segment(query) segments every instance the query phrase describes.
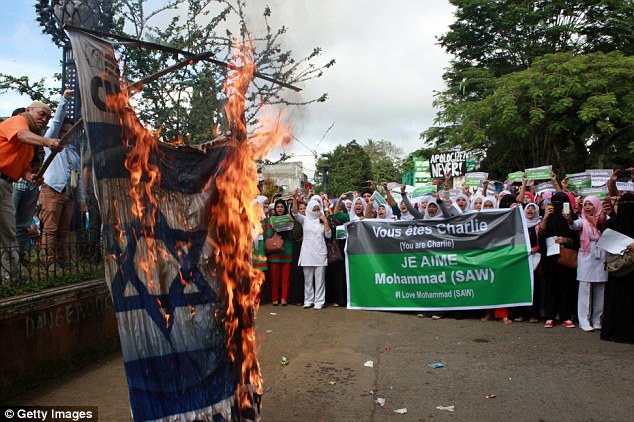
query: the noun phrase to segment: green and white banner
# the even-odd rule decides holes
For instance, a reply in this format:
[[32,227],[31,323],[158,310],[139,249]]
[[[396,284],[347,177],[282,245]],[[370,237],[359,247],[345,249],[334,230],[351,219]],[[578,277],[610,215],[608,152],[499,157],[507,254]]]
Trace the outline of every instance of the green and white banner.
[[383,221],[364,220],[347,224],[346,265],[349,309],[396,310],[431,310],[476,309],[530,305],[532,301],[533,275],[528,236],[521,207],[514,209],[464,214],[443,220]]

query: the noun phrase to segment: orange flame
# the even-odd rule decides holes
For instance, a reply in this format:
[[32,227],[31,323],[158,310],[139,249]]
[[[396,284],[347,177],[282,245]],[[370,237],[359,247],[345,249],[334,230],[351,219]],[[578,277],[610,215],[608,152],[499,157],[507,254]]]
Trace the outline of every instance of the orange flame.
[[[231,128],[231,138],[224,161],[214,183],[207,241],[211,244],[213,252],[211,275],[219,280],[225,288],[226,302],[224,321],[227,337],[227,353],[233,363],[241,366],[241,376],[235,393],[242,412],[251,409],[259,419],[254,393],[262,394],[262,380],[256,350],[256,339],[254,321],[259,304],[259,293],[265,275],[252,266],[252,248],[255,228],[261,230],[260,219],[263,210],[251,204],[259,192],[256,161],[264,157],[277,145],[289,145],[291,138],[290,127],[281,123],[279,117],[264,117],[259,120],[260,127],[249,137],[245,119],[246,94],[255,70],[252,45],[235,47],[234,64],[239,68],[231,73],[224,87],[228,100],[225,109]],[[156,264],[162,252],[161,245],[155,241],[154,226],[158,205],[152,189],[160,182],[160,169],[150,161],[151,154],[156,152],[158,135],[143,127],[129,104],[128,94],[124,89],[120,95],[108,97],[108,108],[120,111],[123,138],[128,140],[125,167],[130,173],[130,210],[140,223],[146,256],[137,263],[150,291],[157,292],[161,287]],[[115,207],[116,219],[118,223],[126,211]],[[166,326],[171,316],[161,308]],[[180,282],[187,283],[182,273]],[[197,311],[191,307],[192,316]],[[142,237],[135,233],[137,239]]]
[[259,292],[264,279],[264,274],[252,266],[253,234],[254,228],[261,228],[260,221],[262,210],[252,204],[258,193],[258,183],[256,161],[266,156],[270,150],[278,144],[289,144],[291,137],[289,127],[281,124],[279,119],[264,118],[260,120],[261,127],[248,139],[245,119],[246,95],[255,67],[251,46],[236,46],[234,50],[234,64],[241,69],[231,73],[224,88],[229,98],[224,110],[233,129],[231,135],[235,146],[228,149],[221,172],[216,179],[217,201],[212,202],[209,240],[214,248],[217,275],[226,288],[227,309],[224,321],[228,337],[227,349],[232,362],[241,363],[242,378],[236,394],[241,410],[251,409],[257,414],[257,410],[251,405],[255,402],[252,393],[262,394],[262,381],[256,352],[254,319],[259,303]]

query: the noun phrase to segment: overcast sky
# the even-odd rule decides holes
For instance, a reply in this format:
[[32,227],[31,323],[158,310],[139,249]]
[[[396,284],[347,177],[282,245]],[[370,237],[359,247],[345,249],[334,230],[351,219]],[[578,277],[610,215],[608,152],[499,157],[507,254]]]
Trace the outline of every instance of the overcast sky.
[[[314,98],[327,91],[329,99],[326,103],[315,104],[293,112],[291,119],[294,134],[302,143],[295,142],[286,152],[294,154],[293,161],[303,160],[307,175],[312,176],[314,165],[310,149],[320,153],[331,151],[336,145],[346,144],[354,138],[362,145],[369,139],[390,141],[402,148],[405,154],[423,147],[418,135],[432,124],[435,114],[432,104],[434,91],[444,90],[442,74],[450,59],[437,44],[436,38],[446,32],[453,19],[453,7],[445,0],[251,0],[248,5],[255,22],[261,15],[262,8],[268,4],[273,12],[271,20],[274,27],[287,26],[287,32],[282,39],[285,48],[293,50],[297,57],[305,57],[315,47],[322,48],[322,63],[335,59],[337,65],[326,70],[323,77],[301,85],[303,98]],[[61,51],[43,34],[35,19],[34,0],[2,1],[3,11],[0,15],[0,72],[16,75],[27,74],[36,80],[60,71]],[[17,107],[27,105],[30,99],[11,94],[0,94],[0,115],[6,116]],[[320,139],[334,122],[333,127],[320,144]],[[277,159],[278,150],[270,158]]]

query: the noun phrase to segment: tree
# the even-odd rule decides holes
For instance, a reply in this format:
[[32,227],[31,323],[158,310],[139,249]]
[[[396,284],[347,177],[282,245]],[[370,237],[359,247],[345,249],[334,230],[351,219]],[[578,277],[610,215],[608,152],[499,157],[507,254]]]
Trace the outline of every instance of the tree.
[[402,149],[397,147],[389,141],[383,140],[376,141],[369,139],[365,145],[359,145],[356,140],[352,140],[346,145],[339,145],[332,151],[321,155],[318,159],[316,164],[317,170],[314,176],[318,190],[322,190],[321,182],[323,177],[322,170],[325,166],[328,170],[328,185],[327,194],[336,195],[349,191],[359,191],[365,187],[364,183],[369,180],[373,180],[378,184],[383,181],[400,181],[402,176],[403,153]]
[[[452,68],[447,74],[462,78],[460,71],[472,67],[489,69],[497,76],[528,68],[535,59],[549,53],[562,52],[587,53],[601,51],[607,52],[617,49],[628,55],[634,54],[634,3],[627,0],[519,0],[449,0],[456,8],[456,21],[450,25],[450,31],[438,38],[440,45],[449,53],[455,56]],[[453,79],[456,83],[462,79]]]
[[[37,81],[32,82],[28,76],[20,76],[18,77],[6,74],[0,73],[0,93],[3,93],[13,91],[23,95],[28,95],[33,101],[42,101],[48,104],[54,109],[57,105],[59,97],[59,89],[53,89],[48,87],[45,79],[41,79]],[[60,81],[62,75],[58,73],[54,75],[53,79]]]
[[[545,93],[536,89],[523,95],[528,88],[524,83],[542,83],[536,78],[549,73],[542,68],[536,75],[530,71],[541,58],[549,54],[568,53],[568,57],[618,50],[627,55],[634,54],[634,3],[627,0],[563,0],[545,1],[475,0],[450,0],[457,7],[456,20],[439,40],[444,49],[456,57],[443,77],[449,89],[437,94],[434,105],[439,108],[434,128],[430,128],[420,136],[432,141],[439,147],[483,148],[488,153],[483,163],[501,170],[512,165],[516,170],[520,163],[545,164],[543,160],[571,160],[568,164],[562,162],[562,167],[571,168],[585,163],[588,155],[584,143],[596,138],[589,125],[573,112],[574,107],[565,107],[569,112],[565,118],[562,110],[558,116],[546,113],[536,105]],[[627,133],[627,125],[616,129],[612,140],[622,140]],[[487,125],[504,120],[508,122],[515,120],[517,126],[501,125],[494,128]],[[552,128],[542,117],[559,119]],[[593,128],[603,130],[611,125],[596,123]],[[561,64],[561,78],[566,78],[565,66]],[[562,101],[558,106],[563,106],[567,100],[556,90]],[[485,110],[499,112],[498,116],[489,116]],[[514,153],[506,154],[510,144]],[[506,77],[519,72],[518,78]],[[599,100],[596,93],[592,101],[604,102]],[[524,144],[518,145],[517,140],[524,140]]]
[[359,190],[363,188],[363,182],[372,179],[372,167],[370,158],[362,146],[359,145],[356,140],[352,140],[345,146],[339,145],[331,152],[323,154],[317,161],[316,168],[319,169],[315,172],[316,190],[322,190],[320,183],[322,179],[321,167],[325,165],[329,167],[327,194],[331,196],[338,195],[344,192]]
[[[281,39],[286,33],[286,28],[273,29],[269,22],[272,12],[268,6],[264,7],[262,16],[265,23],[265,33],[259,36],[249,31],[247,24],[247,10],[244,0],[174,0],[167,5],[149,12],[144,11],[146,0],[119,1],[115,9],[118,19],[116,27],[121,34],[129,31],[136,38],[145,37],[152,41],[196,53],[212,51],[218,60],[229,61],[235,41],[253,45],[257,71],[285,83],[296,84],[321,76],[324,70],[334,64],[334,59],[323,65],[312,63],[321,53],[321,49],[315,48],[306,58],[295,59],[290,50],[282,50]],[[151,101],[141,103],[138,109],[141,118],[165,129],[163,139],[170,140],[181,134],[186,142],[198,143],[213,138],[213,130],[228,129],[223,110],[225,99],[222,89],[226,76],[227,68],[204,63],[189,67],[149,84],[143,96]],[[256,116],[263,105],[304,105],[327,100],[326,93],[314,99],[298,102],[285,99],[286,90],[279,85],[255,78],[247,95],[246,121],[257,125]],[[171,54],[143,49],[127,49],[123,56],[123,64],[128,70],[128,78],[139,79],[162,68],[171,61]],[[174,15],[166,27],[160,28],[149,23],[158,16],[169,12]]]
[[[147,0],[114,0],[114,33],[161,44],[195,53],[213,52],[217,60],[229,62],[235,41],[252,44],[256,71],[288,84],[296,85],[322,76],[325,69],[334,65],[334,59],[322,64],[315,63],[321,54],[321,48],[316,48],[305,58],[294,58],[293,52],[282,47],[282,40],[287,31],[286,27],[275,29],[270,25],[271,10],[267,5],[263,9],[264,32],[258,35],[249,31],[247,24],[249,17],[244,0],[172,0],[153,10],[148,4],[156,4]],[[164,141],[182,140],[187,143],[198,143],[212,139],[217,131],[228,129],[223,108],[227,98],[222,90],[228,69],[202,61],[147,84],[142,94],[143,100],[137,101],[137,112],[142,120],[157,128],[162,128],[161,137]],[[255,78],[247,95],[248,106],[245,118],[252,128],[257,126],[257,115],[263,104],[274,105],[297,106],[326,101],[327,97],[325,93],[316,98],[294,101],[287,96],[288,90],[270,82]],[[121,62],[131,83],[175,63],[174,54],[145,48],[119,48]],[[21,85],[0,77],[0,92],[20,89]],[[30,85],[29,95],[47,95],[40,86]],[[169,22],[161,26],[155,23],[165,19]]]
[[569,53],[550,54],[535,60],[530,68],[489,80],[493,89],[481,99],[456,103],[449,101],[443,105],[440,115],[444,121],[459,121],[460,124],[441,134],[447,144],[461,143],[465,149],[478,148],[488,149],[490,154],[485,162],[489,170],[495,169],[502,173],[542,164],[555,164],[560,166],[559,170],[570,172],[582,171],[591,166],[621,166],[631,162],[633,156],[621,148],[618,157],[615,153],[618,146],[634,145],[634,58],[615,51],[608,53],[595,53],[580,55]]
[[386,181],[400,181],[402,170],[402,162],[403,150],[390,142],[382,139],[378,141],[374,141],[370,138],[363,147],[371,162],[372,170],[372,179],[377,182]]

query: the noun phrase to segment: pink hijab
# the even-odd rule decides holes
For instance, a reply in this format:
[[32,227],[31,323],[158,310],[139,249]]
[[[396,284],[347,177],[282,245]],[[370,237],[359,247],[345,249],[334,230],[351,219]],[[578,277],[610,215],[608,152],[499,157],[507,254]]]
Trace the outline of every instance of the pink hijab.
[[[600,233],[597,228],[588,221],[584,211],[582,209],[581,215],[583,227],[580,238],[581,246],[580,251],[586,254],[590,252],[590,241],[589,232],[592,231],[595,241],[599,239]],[[588,201],[594,205],[595,211],[594,215],[596,222],[598,222],[601,214],[602,206],[601,202],[598,197],[594,196],[587,196],[583,201],[584,205]]]

